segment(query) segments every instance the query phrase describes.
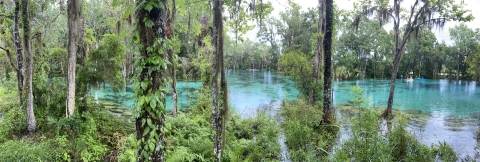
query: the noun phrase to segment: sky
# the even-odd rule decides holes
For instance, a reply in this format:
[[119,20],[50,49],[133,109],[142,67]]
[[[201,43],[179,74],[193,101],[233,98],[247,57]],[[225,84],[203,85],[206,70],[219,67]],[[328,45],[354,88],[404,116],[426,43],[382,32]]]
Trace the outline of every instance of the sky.
[[[456,0],[458,4],[462,1],[465,3],[465,8],[471,10],[472,15],[477,19],[472,20],[474,21],[464,23],[470,28],[473,29],[480,28],[480,0]],[[449,32],[449,28],[453,28],[454,26],[459,24],[459,22],[448,21],[443,29],[431,29],[436,35],[438,42],[446,41],[447,45],[452,45],[454,42],[450,40]],[[267,0],[273,3],[274,10],[272,15],[279,15],[280,12],[285,10],[288,5],[287,0]],[[333,0],[340,9],[347,10],[353,10],[353,3],[356,0]],[[310,7],[317,7],[318,3],[318,0],[292,0],[296,3],[300,4],[302,6],[302,10],[305,11]],[[246,36],[251,39],[255,39],[258,29],[249,32]],[[402,5],[402,7],[408,7],[413,4],[413,0],[405,0]],[[391,30],[394,25],[386,25],[385,28],[387,30]]]

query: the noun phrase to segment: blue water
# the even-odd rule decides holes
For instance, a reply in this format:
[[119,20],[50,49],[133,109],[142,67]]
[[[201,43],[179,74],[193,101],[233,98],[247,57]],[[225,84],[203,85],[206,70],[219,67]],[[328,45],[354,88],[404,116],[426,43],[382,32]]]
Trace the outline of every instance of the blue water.
[[[414,80],[413,82],[397,81],[393,107],[402,110],[419,110],[423,112],[432,112],[450,115],[466,116],[473,112],[480,111],[480,85],[475,82],[458,81],[460,82],[444,80],[430,80]],[[278,75],[276,71],[235,71],[229,70],[227,73],[227,79],[229,86],[229,97],[231,106],[238,111],[245,113],[252,111],[276,101],[291,100],[297,99],[298,91],[291,80],[286,77]],[[334,92],[333,99],[334,104],[347,103],[352,96],[350,93],[351,86],[359,86],[363,88],[365,93],[372,101],[371,106],[386,107],[390,86],[390,80],[355,80],[353,81],[335,81],[333,88]],[[105,88],[91,91],[91,95],[96,98],[109,100],[123,105],[126,107],[133,107],[134,102],[133,91],[130,84],[127,84],[125,92],[114,94],[107,84]],[[197,93],[201,88],[201,82],[179,82],[177,85],[177,91],[179,94],[179,108],[186,108],[195,104]],[[167,97],[167,109],[173,108],[171,93]]]
[[[274,71],[239,71],[227,70],[227,79],[229,91],[230,106],[243,115],[256,114],[255,110],[259,108],[265,107],[274,102],[280,102],[284,100],[296,100],[297,98],[298,90],[294,87],[294,83],[287,77],[281,76]],[[126,107],[133,107],[135,101],[133,97],[134,93],[131,84],[126,84],[126,91],[115,94],[108,85],[99,89],[94,89],[90,92],[91,96],[97,99],[109,100],[120,104]],[[177,90],[179,98],[179,108],[187,108],[194,105],[198,94],[202,86],[202,82],[177,82]],[[173,103],[171,94],[167,94],[167,109],[172,109]]]
[[[471,113],[480,111],[480,85],[472,81],[459,81],[459,82],[444,80],[430,80],[415,80],[412,82],[397,80],[393,107],[402,110],[419,110],[426,113],[439,113],[448,115],[467,116]],[[239,112],[248,114],[253,113],[258,109],[267,106],[273,102],[277,102],[285,100],[297,100],[298,91],[293,82],[287,77],[278,75],[276,71],[251,71],[239,70],[235,71],[229,70],[227,73],[227,77],[229,92],[230,105]],[[334,104],[347,103],[352,96],[350,93],[351,86],[359,86],[363,88],[365,93],[372,101],[371,105],[378,107],[386,107],[390,86],[390,80],[376,80],[371,79],[367,80],[339,81],[334,81],[333,91],[333,100]],[[104,88],[96,90],[92,90],[91,95],[96,98],[109,100],[120,104],[126,107],[133,107],[134,102],[133,91],[130,84],[126,84],[126,91],[115,95],[108,85]],[[177,91],[179,94],[179,108],[186,108],[195,104],[197,94],[201,88],[201,82],[179,82],[177,85]],[[167,109],[173,108],[171,93],[167,97]]]
[[[394,102],[393,107],[402,110],[418,110],[429,114],[424,125],[418,125],[413,122],[408,127],[414,137],[422,143],[427,145],[438,144],[438,141],[444,141],[454,148],[459,157],[476,156],[475,148],[477,144],[476,139],[476,131],[478,128],[477,118],[465,118],[475,112],[480,112],[480,83],[465,81],[458,82],[445,80],[425,80],[415,80],[412,82],[397,80]],[[257,110],[270,108],[279,109],[282,100],[297,100],[298,91],[293,82],[288,77],[280,76],[274,71],[234,71],[228,70],[227,75],[229,92],[230,106],[243,116],[250,116],[256,114]],[[365,95],[372,100],[371,106],[380,107],[386,107],[390,86],[390,80],[373,80],[334,81],[333,90],[333,100],[334,104],[348,103],[348,101],[352,96],[350,93],[351,86],[359,86],[363,88]],[[126,91],[115,95],[108,85],[106,87],[96,90],[92,90],[90,94],[97,99],[102,99],[116,102],[126,107],[133,107],[134,101],[131,85],[126,85]],[[179,96],[179,108],[186,108],[195,104],[196,97],[202,85],[200,82],[179,82],[177,85]],[[172,109],[172,98],[170,94],[167,97],[167,109]],[[452,117],[462,116],[464,120],[452,120]],[[459,124],[459,126],[452,126],[452,124]]]
[[[419,110],[423,112],[430,113],[432,112],[450,115],[463,116],[468,116],[470,113],[480,111],[480,86],[478,83],[471,81],[459,81],[459,82],[444,80],[430,80],[414,80],[413,82],[409,82],[398,80],[396,86],[393,107],[402,110]],[[359,80],[355,81],[338,81],[334,82],[334,104],[347,103],[352,96],[349,92],[351,86],[359,86],[364,88],[364,92],[372,101],[371,106],[386,107],[390,88],[390,80]]]

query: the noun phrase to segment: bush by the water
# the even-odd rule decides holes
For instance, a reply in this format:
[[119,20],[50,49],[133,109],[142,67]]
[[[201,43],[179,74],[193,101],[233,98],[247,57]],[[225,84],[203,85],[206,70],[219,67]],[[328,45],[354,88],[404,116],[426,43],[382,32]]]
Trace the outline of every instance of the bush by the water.
[[394,121],[379,120],[379,116],[381,116],[382,110],[370,108],[369,103],[369,99],[362,94],[363,89],[353,86],[351,92],[354,96],[352,100],[356,108],[360,109],[359,113],[354,115],[353,119],[351,121],[351,138],[339,145],[332,158],[338,161],[435,161],[439,159],[443,161],[456,161],[457,159],[456,153],[446,143],[442,143],[438,146],[433,145],[429,147],[418,142],[406,129],[406,127],[409,121],[407,115],[403,114],[398,114]]
[[303,100],[300,100],[296,102],[284,102],[282,107],[283,127],[285,132],[286,142],[289,152],[288,158],[293,161],[315,161],[319,159],[325,159],[325,156],[329,151],[332,145],[332,139],[334,139],[334,133],[329,132],[327,127],[333,127],[329,125],[321,125],[322,117],[322,110],[320,106],[311,106]]
[[349,134],[350,138],[338,144],[334,144],[334,135],[320,123],[322,118],[322,109],[317,106],[308,105],[305,101],[301,100],[296,102],[284,102],[282,109],[282,115],[284,119],[283,126],[285,130],[286,142],[289,152],[289,159],[293,161],[400,161],[457,161],[456,152],[444,142],[438,145],[427,146],[420,143],[405,129],[409,121],[407,116],[399,113],[390,125],[379,117],[383,110],[370,108],[369,103],[370,100],[362,93],[364,91],[359,87],[352,87],[351,93],[354,97],[350,100],[354,105],[355,113],[346,113],[347,118],[351,118],[349,126],[352,130]]

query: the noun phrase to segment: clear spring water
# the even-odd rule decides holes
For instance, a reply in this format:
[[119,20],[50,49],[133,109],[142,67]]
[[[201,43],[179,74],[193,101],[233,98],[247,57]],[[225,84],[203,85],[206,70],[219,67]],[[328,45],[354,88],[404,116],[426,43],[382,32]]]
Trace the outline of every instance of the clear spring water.
[[[271,103],[276,101],[291,100],[295,100],[297,97],[298,91],[294,86],[293,82],[286,77],[280,76],[274,71],[235,71],[229,70],[227,73],[227,79],[229,91],[230,104],[237,112],[249,114],[250,112],[262,107],[268,106]],[[126,91],[115,94],[107,83],[104,88],[94,89],[89,93],[96,99],[106,100],[118,103],[126,107],[133,107],[135,101],[133,97],[134,94],[131,83],[126,85]],[[179,96],[179,108],[186,108],[196,103],[197,94],[202,86],[202,82],[177,82],[177,92]],[[172,98],[171,94],[167,94],[167,109],[172,109]]]
[[[480,85],[474,82],[439,80],[430,80],[415,80],[412,82],[406,82],[402,80],[397,80],[393,107],[402,110],[419,110],[426,113],[430,112],[444,114],[448,115],[467,116],[474,112],[480,111]],[[249,71],[239,70],[235,71],[229,70],[227,73],[227,78],[229,90],[230,103],[233,108],[242,113],[247,113],[266,106],[275,101],[292,100],[297,99],[298,91],[291,80],[286,77],[278,75],[276,71]],[[378,107],[386,107],[390,86],[390,80],[354,80],[352,81],[335,81],[333,89],[334,91],[333,100],[334,104],[347,103],[352,96],[349,91],[351,86],[359,86],[363,88],[365,93],[372,101],[371,105]],[[91,91],[91,95],[98,99],[104,99],[119,103],[127,107],[132,107],[134,103],[133,94],[133,90],[130,84],[126,84],[126,91],[115,95],[107,84],[105,88],[95,89]],[[179,108],[185,108],[194,104],[197,96],[195,92],[201,89],[201,82],[177,82],[177,90],[179,97]],[[172,98],[170,93],[167,97],[167,109],[172,109]]]
[[[424,113],[428,114],[423,124],[417,124],[413,122],[409,125],[409,129],[420,142],[427,145],[436,144],[440,141],[444,141],[454,148],[460,157],[473,156],[480,154],[475,148],[477,144],[476,135],[479,126],[478,121],[480,117],[480,107],[480,83],[462,81],[458,82],[445,80],[430,80],[415,80],[411,82],[397,80],[393,107],[402,110],[419,110]],[[278,75],[276,71],[236,71],[228,70],[227,77],[229,90],[230,104],[235,110],[243,116],[255,115],[257,110],[270,108],[275,110],[279,108],[282,100],[297,100],[298,91],[291,80],[286,77]],[[333,89],[333,104],[347,103],[352,96],[349,92],[351,86],[359,86],[363,88],[365,93],[372,101],[371,105],[377,107],[386,107],[390,85],[390,80],[349,80],[351,81],[335,81]],[[91,95],[98,99],[104,99],[119,103],[127,107],[132,107],[134,103],[132,85],[126,85],[126,91],[115,95],[107,85],[106,88],[91,91]],[[200,82],[179,82],[177,91],[179,95],[179,108],[186,108],[195,103],[196,96],[195,91],[199,90],[202,86]],[[172,98],[170,94],[167,98],[167,109],[172,109]]]
[[[394,103],[393,107],[402,110],[419,110],[426,113],[439,113],[448,115],[467,116],[474,112],[480,111],[480,85],[475,82],[471,82],[459,81],[459,82],[444,80],[415,80],[412,82],[407,82],[403,80],[397,80],[394,98]],[[371,106],[386,107],[390,88],[390,80],[358,80],[354,81],[336,81],[334,84],[334,104],[347,103],[352,96],[349,92],[351,86],[359,86],[363,88],[366,96],[372,100]]]
[[[464,159],[468,156],[475,159],[479,160],[480,156],[480,152],[476,148],[479,144],[477,138],[476,131],[479,130],[480,122],[480,85],[475,82],[439,80],[425,80],[415,80],[411,83],[404,80],[397,80],[393,107],[402,110],[418,110],[426,115],[417,119],[415,117],[407,128],[416,139],[428,146],[441,142],[445,142],[453,148],[457,153],[458,157]],[[371,99],[371,105],[377,107],[386,107],[390,88],[390,80],[357,80],[353,81],[336,81],[334,84],[334,104],[347,103],[352,96],[349,92],[352,86],[359,86],[363,88],[367,97]]]

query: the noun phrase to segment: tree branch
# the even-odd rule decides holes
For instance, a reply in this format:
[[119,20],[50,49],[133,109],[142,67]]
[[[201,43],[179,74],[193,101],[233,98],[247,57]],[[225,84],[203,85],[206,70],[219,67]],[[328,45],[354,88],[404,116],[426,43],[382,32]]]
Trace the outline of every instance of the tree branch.
[[9,50],[0,46],[0,49],[4,50],[5,52],[6,50],[6,54],[9,60],[9,62],[12,68],[14,68],[16,72],[19,72],[18,67],[17,69],[14,63],[13,63],[11,55]]
[[7,18],[11,18],[11,19],[15,17],[12,15],[0,14],[0,16],[7,17]]

